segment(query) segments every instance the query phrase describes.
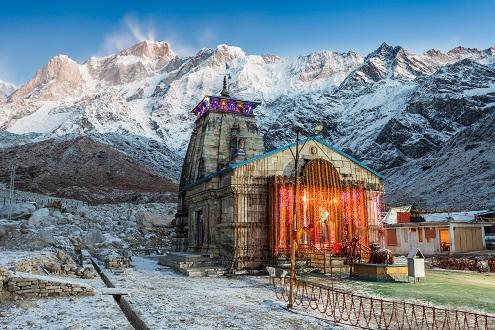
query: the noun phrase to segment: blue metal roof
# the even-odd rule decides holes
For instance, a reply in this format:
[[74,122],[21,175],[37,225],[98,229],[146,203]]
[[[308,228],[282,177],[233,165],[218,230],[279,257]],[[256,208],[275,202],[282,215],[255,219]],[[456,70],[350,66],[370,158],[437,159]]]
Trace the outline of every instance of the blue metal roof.
[[[296,145],[294,141],[293,143],[288,144],[253,157],[243,161],[231,164],[213,173],[209,174],[198,180],[193,183],[186,185],[183,190],[189,189],[199,184],[219,175],[230,171],[234,169],[245,165],[266,157],[277,153],[284,150],[292,147]],[[385,178],[379,173],[355,158],[349,155],[343,151],[321,138],[317,136],[313,136],[301,140],[300,143],[304,143],[308,141],[315,141],[326,146],[342,156],[347,158],[354,162],[363,168],[369,171],[381,179]]]

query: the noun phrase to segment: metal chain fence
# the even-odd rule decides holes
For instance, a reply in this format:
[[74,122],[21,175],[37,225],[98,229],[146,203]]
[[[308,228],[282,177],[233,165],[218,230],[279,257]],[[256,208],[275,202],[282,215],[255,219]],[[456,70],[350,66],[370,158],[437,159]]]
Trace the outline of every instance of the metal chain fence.
[[[366,329],[408,329],[412,330],[429,329],[443,329],[447,330],[468,329],[484,330],[495,329],[495,316],[465,311],[439,308],[433,306],[388,300],[360,295],[333,289],[316,284],[302,281],[297,281],[295,292],[295,305],[300,306],[305,310],[315,312],[326,319],[337,324],[349,325],[354,327]],[[277,299],[288,302],[289,296],[289,278],[270,277]]]

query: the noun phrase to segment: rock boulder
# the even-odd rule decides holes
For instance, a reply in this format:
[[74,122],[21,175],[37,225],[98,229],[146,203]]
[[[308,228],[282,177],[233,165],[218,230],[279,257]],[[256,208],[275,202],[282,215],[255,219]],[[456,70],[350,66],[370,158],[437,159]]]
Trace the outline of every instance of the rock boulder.
[[92,228],[84,235],[83,239],[84,245],[88,247],[92,247],[98,244],[105,242],[105,238],[101,230],[97,228]]
[[0,208],[0,218],[8,218],[10,211],[11,213],[11,219],[27,219],[34,212],[36,208],[33,204],[29,203],[16,203],[18,204],[14,204],[10,205],[10,204],[4,206],[4,207]]
[[166,215],[162,215],[149,212],[142,212],[136,216],[136,220],[139,230],[144,232],[148,231],[152,231],[156,228],[165,227],[171,227],[172,223],[173,217]]
[[29,218],[28,223],[29,225],[33,226],[37,226],[50,215],[50,212],[48,208],[42,208],[33,212]]

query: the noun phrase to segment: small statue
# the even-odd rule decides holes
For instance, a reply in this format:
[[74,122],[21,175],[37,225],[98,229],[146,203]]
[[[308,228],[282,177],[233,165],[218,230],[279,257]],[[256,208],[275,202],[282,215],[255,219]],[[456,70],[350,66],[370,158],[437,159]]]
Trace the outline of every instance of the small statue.
[[376,244],[372,244],[370,247],[371,251],[370,256],[370,263],[375,264],[393,264],[394,262],[394,256],[392,252],[390,250],[386,249],[382,249],[380,246]]
[[243,139],[240,139],[238,145],[238,152],[242,153],[243,151],[244,153],[244,147],[245,143]]

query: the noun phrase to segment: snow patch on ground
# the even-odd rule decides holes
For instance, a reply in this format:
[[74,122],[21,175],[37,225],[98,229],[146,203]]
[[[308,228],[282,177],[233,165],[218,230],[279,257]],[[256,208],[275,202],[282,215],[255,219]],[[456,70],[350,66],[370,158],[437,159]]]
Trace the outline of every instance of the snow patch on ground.
[[132,263],[136,268],[119,275],[113,274],[109,275],[116,287],[126,288],[130,294],[128,299],[131,305],[144,320],[147,325],[154,329],[220,329],[224,328],[247,329],[334,329],[333,325],[326,322],[301,313],[291,313],[283,308],[284,303],[278,302],[267,278],[251,277],[237,277],[231,278],[221,277],[189,278],[159,266],[155,260],[138,257],[132,257]]
[[[28,273],[16,273],[26,277],[62,282],[78,283],[91,286],[97,290],[96,295],[92,296],[68,297],[36,299],[27,299],[12,301],[0,301],[0,329],[48,329],[52,330],[83,329],[133,329],[111,295],[102,295],[101,290],[106,287],[99,277],[89,280],[32,274]],[[0,250],[0,265],[5,266],[23,260],[46,255],[49,251],[24,251]]]

